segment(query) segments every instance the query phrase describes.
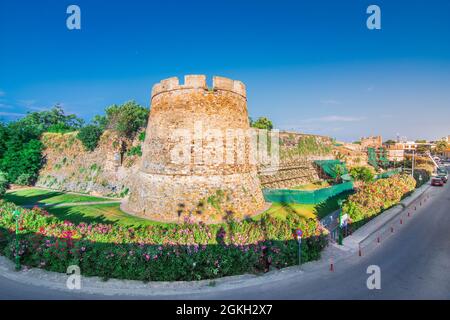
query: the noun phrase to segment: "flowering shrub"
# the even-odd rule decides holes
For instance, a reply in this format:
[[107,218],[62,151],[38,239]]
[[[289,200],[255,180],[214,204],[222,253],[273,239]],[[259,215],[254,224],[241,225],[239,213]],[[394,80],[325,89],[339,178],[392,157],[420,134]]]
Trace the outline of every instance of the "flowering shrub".
[[419,187],[423,185],[429,181],[432,175],[433,171],[433,169],[435,168],[424,165],[422,165],[414,169],[414,179],[416,180],[417,186],[415,187]]
[[350,196],[343,206],[343,212],[348,214],[354,223],[368,219],[377,215],[386,209],[400,202],[403,197],[415,189],[416,183],[415,179],[408,175],[398,174],[384,179],[380,179],[374,182],[366,184],[359,189],[358,192]]
[[132,228],[108,224],[87,223],[74,224],[68,221],[62,221],[39,208],[29,210],[21,209],[20,232],[20,250],[16,252],[13,211],[20,208],[11,203],[0,201],[0,251],[12,260],[18,253],[22,264],[64,273],[69,265],[79,265],[84,276],[100,276],[104,278],[119,278],[149,281],[198,280],[246,273],[267,272],[271,267],[280,268],[296,264],[298,260],[298,246],[292,235],[297,227],[304,229],[305,239],[302,243],[302,262],[318,259],[326,243],[324,231],[316,219],[306,220],[293,214],[282,220],[266,216],[257,221],[230,222],[226,224],[217,225],[194,224],[187,221],[182,224],[155,225]]

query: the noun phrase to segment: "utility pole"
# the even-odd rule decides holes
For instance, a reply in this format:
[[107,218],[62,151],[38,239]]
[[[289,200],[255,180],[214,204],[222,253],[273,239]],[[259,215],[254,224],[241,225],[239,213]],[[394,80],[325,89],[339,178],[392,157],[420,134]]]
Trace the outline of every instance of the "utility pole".
[[338,244],[340,245],[344,244],[343,243],[342,225],[342,212],[343,200],[338,200],[339,211],[339,215],[338,236]]
[[415,161],[415,150],[413,150],[412,163],[412,177],[414,177]]

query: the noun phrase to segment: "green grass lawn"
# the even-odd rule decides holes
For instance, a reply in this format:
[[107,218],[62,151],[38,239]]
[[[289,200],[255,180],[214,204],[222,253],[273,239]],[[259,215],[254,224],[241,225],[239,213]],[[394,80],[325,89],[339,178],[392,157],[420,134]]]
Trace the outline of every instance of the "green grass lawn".
[[44,208],[50,213],[63,220],[67,220],[75,223],[79,223],[83,222],[88,223],[93,223],[91,222],[110,224],[115,223],[127,226],[136,226],[140,225],[143,226],[159,224],[165,224],[129,215],[122,211],[119,203],[112,203],[110,204],[105,204],[73,206],[56,207]]
[[29,188],[25,189],[21,189],[14,191],[6,193],[4,197],[5,200],[12,202],[18,205],[50,204],[70,203],[89,202],[95,202],[108,201],[109,199],[94,197],[95,196],[73,194],[50,190],[41,189],[37,188]]
[[273,203],[271,207],[265,212],[263,214],[254,218],[258,219],[264,214],[269,214],[279,218],[284,219],[288,213],[293,213],[297,214],[306,218],[312,218],[316,216],[320,219],[324,217],[338,209],[339,209],[338,201],[347,199],[351,192],[344,192],[337,196],[330,198],[322,203],[316,204],[306,204],[284,203]]

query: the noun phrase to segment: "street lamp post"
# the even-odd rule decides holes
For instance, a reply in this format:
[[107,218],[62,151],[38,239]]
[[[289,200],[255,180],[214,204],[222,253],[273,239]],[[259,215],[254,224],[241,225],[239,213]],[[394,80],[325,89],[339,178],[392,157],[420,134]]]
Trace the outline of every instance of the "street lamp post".
[[20,261],[20,257],[19,253],[20,249],[19,234],[19,224],[21,212],[19,210],[15,210],[13,213],[13,215],[16,221],[16,228],[15,232],[16,238],[16,248],[15,261],[16,267],[15,265],[16,270],[20,270],[21,268]]

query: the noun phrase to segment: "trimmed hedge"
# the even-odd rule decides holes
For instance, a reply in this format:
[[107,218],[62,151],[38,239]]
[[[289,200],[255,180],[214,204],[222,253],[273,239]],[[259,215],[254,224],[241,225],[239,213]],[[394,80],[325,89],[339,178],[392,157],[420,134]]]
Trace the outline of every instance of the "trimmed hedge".
[[432,174],[432,169],[430,172],[430,169],[426,167],[422,167],[424,168],[416,168],[414,171],[414,178],[416,181],[416,186],[417,188],[427,183],[431,178]]
[[[21,263],[30,267],[37,267],[64,273],[69,265],[79,265],[84,276],[99,276],[105,278],[118,278],[151,281],[198,280],[248,273],[266,272],[272,268],[280,268],[298,264],[298,246],[292,235],[296,228],[302,228],[305,238],[302,244],[302,262],[318,259],[321,251],[327,244],[325,232],[316,219],[306,220],[296,215],[291,215],[282,220],[266,216],[257,221],[230,222],[220,225],[193,224],[188,221],[182,224],[155,225],[136,228],[130,228],[117,225],[74,223],[60,220],[41,209],[36,208],[29,210],[22,209],[9,202],[0,201],[0,249],[2,254],[12,259],[19,253]],[[14,231],[15,223],[12,212],[21,209],[20,232],[20,249],[17,254]]]
[[358,192],[350,196],[343,206],[343,212],[349,214],[353,224],[354,223],[362,223],[366,220],[370,219],[396,204],[400,202],[402,198],[414,190],[416,186],[416,180],[409,175],[402,174],[398,174],[387,178],[374,181],[376,182],[369,183],[361,187]]

